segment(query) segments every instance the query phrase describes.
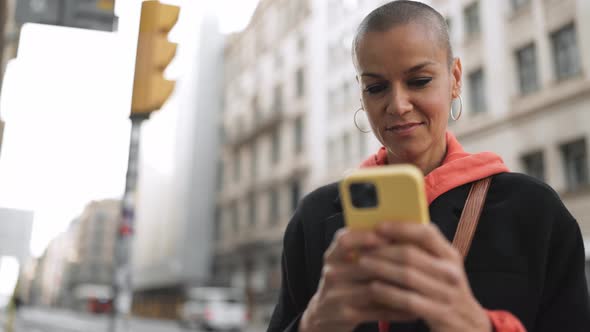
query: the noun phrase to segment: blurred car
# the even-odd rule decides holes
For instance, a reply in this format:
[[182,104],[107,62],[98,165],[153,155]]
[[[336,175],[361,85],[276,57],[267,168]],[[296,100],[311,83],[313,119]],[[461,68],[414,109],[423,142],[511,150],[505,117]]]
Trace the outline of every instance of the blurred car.
[[187,293],[187,300],[180,309],[180,320],[183,325],[192,328],[201,328],[210,331],[241,331],[245,330],[248,320],[248,313],[241,292],[236,289],[229,288],[207,287],[191,288]]

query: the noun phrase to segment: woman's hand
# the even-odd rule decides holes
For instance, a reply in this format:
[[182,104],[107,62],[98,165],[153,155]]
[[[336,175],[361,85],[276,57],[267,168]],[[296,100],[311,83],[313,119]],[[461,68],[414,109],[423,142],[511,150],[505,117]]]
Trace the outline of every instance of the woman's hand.
[[373,278],[358,265],[358,258],[368,252],[387,244],[373,231],[353,231],[341,228],[338,232],[324,256],[324,262],[321,279],[317,291],[312,298],[301,319],[299,328],[299,332],[326,331],[352,331],[359,323],[367,321],[374,321],[388,317],[392,319],[402,319],[406,317],[373,302],[370,296],[368,296]]
[[485,311],[472,294],[463,266],[463,259],[459,253],[446,239],[435,225],[425,225],[406,223],[381,223],[374,233],[390,244],[362,255],[359,262],[361,269],[373,277],[368,293],[370,298],[393,311],[403,310],[424,320],[433,332],[470,331],[492,332],[491,323]]

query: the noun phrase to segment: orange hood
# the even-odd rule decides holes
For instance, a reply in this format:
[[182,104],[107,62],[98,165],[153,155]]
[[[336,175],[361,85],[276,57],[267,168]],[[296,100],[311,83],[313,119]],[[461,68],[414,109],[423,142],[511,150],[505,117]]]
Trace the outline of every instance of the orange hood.
[[[447,154],[441,165],[425,176],[425,186],[428,203],[429,205],[438,197],[448,191],[459,186],[485,178],[489,176],[509,171],[501,158],[497,155],[491,152],[485,152],[474,154],[465,152],[459,142],[451,132],[446,131],[447,149]],[[387,152],[385,147],[381,147],[377,153],[371,156],[361,164],[360,168],[380,166],[388,164],[387,159]]]

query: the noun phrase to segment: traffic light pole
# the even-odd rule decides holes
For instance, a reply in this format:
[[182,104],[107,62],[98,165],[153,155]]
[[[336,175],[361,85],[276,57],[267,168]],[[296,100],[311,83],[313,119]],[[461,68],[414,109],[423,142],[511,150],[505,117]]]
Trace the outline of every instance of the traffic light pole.
[[150,114],[160,109],[174,90],[175,82],[166,80],[163,75],[165,69],[176,53],[176,44],[169,42],[166,38],[168,33],[177,22],[180,10],[178,6],[163,4],[155,0],[142,1],[139,29],[130,117],[132,124],[130,140],[128,164],[125,190],[121,205],[121,212],[115,245],[115,255],[112,288],[113,308],[109,328],[109,332],[130,332],[130,317],[133,293],[131,256],[135,214],[136,192],[138,172],[140,133],[142,122],[149,118]]
[[140,131],[142,123],[148,117],[131,117],[132,122],[125,190],[121,204],[121,212],[115,245],[115,262],[112,287],[113,305],[109,329],[110,332],[125,332],[130,331],[129,322],[133,294],[132,283],[131,245],[134,228],[135,202],[138,174]]

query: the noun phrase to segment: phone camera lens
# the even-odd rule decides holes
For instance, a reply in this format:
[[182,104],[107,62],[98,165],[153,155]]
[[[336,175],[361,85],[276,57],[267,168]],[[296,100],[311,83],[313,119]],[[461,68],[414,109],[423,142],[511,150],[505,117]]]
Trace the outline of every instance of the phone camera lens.
[[371,183],[352,183],[350,186],[350,191],[352,203],[354,207],[359,208],[373,208],[377,206],[377,194],[375,185]]

